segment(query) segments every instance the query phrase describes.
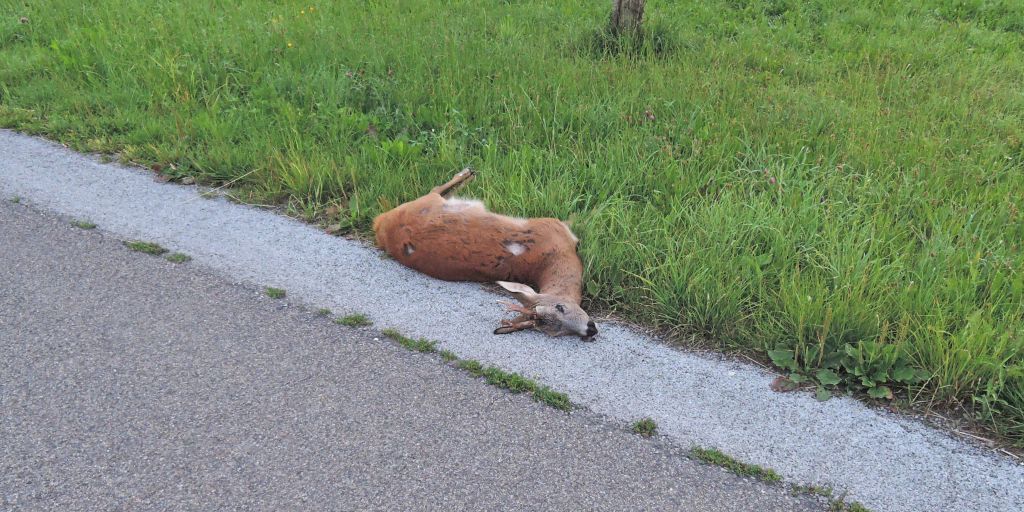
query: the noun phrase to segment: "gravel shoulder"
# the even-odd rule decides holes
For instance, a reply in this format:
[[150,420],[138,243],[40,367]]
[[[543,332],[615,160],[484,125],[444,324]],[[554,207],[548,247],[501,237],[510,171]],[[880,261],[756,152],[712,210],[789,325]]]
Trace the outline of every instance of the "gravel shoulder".
[[876,510],[1004,511],[1024,508],[1024,467],[1009,459],[989,453],[916,422],[869,408],[852,399],[840,398],[821,403],[806,393],[775,394],[768,387],[773,375],[758,368],[676,350],[620,325],[604,324],[597,342],[589,345],[569,338],[554,340],[532,332],[497,337],[490,334],[502,311],[495,302],[503,298],[475,284],[440,282],[412,272],[359,243],[325,235],[314,228],[273,213],[224,201],[201,199],[196,188],[156,183],[149,172],[95,161],[46,141],[0,130],[0,193],[7,197],[18,195],[39,208],[91,221],[119,237],[150,240],[192,256],[194,261],[229,279],[255,286],[269,285],[287,289],[289,296],[342,313],[366,313],[379,327],[393,327],[408,335],[438,340],[443,349],[526,375],[563,392],[591,411],[624,424],[642,417],[652,417],[670,442],[683,449],[693,446],[714,447],[743,461],[769,467],[793,482],[831,486]]

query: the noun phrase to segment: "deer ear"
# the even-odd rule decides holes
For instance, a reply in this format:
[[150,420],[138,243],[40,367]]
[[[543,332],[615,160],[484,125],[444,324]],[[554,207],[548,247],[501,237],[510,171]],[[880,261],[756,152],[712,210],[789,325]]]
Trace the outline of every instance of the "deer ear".
[[536,291],[529,286],[519,283],[501,281],[497,281],[496,283],[514,295],[519,302],[526,306],[531,307],[538,301],[538,295]]

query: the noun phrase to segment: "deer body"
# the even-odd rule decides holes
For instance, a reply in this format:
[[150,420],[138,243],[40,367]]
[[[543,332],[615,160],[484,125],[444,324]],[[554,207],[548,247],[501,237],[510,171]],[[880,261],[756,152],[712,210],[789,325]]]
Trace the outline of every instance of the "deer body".
[[[402,264],[438,279],[453,281],[495,281],[513,293],[526,307],[513,307],[522,315],[495,332],[502,333],[533,326],[554,335],[573,333],[589,339],[597,329],[579,306],[582,295],[582,264],[576,252],[577,239],[565,223],[555,218],[520,219],[490,212],[478,201],[447,197],[453,190],[473,177],[473,171],[465,170],[450,182],[378,216],[373,223],[378,246]],[[544,319],[545,314],[567,317]]]

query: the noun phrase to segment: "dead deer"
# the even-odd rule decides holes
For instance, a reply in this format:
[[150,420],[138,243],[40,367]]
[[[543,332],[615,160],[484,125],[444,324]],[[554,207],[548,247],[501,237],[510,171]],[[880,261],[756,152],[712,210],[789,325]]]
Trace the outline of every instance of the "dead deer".
[[502,334],[533,328],[552,336],[576,335],[589,342],[598,333],[595,324],[580,306],[582,294],[582,263],[576,252],[578,240],[565,223],[555,218],[515,218],[488,212],[480,201],[451,197],[454,191],[474,178],[476,173],[468,168],[456,174],[449,182],[432,189],[429,193],[375,217],[374,226],[378,246],[402,264],[438,279],[453,281],[494,281],[512,294],[521,304],[504,303],[510,311],[519,313],[513,320],[503,320],[494,333]]

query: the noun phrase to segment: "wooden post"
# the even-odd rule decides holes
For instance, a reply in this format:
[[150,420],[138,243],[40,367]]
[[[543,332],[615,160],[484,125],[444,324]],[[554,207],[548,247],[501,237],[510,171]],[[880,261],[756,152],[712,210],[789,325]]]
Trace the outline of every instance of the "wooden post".
[[631,33],[639,30],[641,26],[645,4],[646,0],[613,0],[613,10],[611,16],[610,29],[613,34]]

